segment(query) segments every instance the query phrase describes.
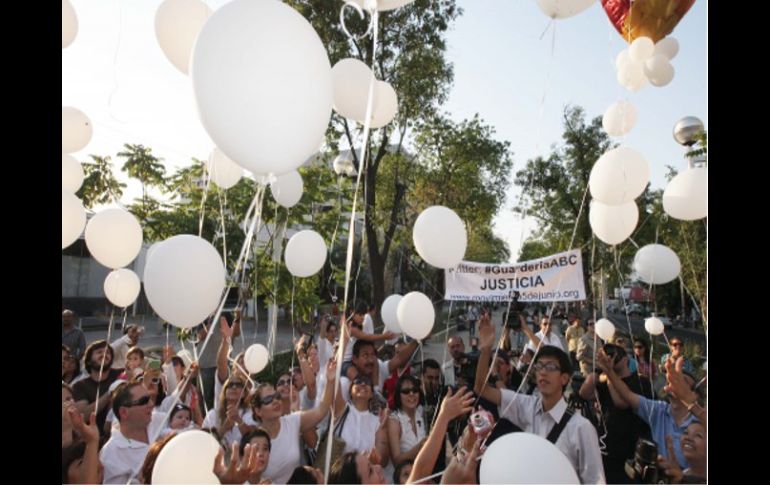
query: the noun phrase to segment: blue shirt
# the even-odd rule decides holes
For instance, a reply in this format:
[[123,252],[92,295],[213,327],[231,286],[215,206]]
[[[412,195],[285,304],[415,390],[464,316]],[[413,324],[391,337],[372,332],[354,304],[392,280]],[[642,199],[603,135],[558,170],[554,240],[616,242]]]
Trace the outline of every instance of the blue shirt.
[[675,420],[671,414],[670,404],[666,402],[657,400],[651,400],[640,395],[639,398],[639,405],[636,411],[637,415],[643,420],[649,424],[652,434],[653,440],[658,444],[658,453],[668,459],[668,450],[666,444],[665,436],[671,435],[673,439],[673,445],[677,460],[683,470],[689,466],[681,450],[680,441],[682,435],[685,429],[693,422],[699,421],[692,414],[688,414],[681,426],[677,425]]

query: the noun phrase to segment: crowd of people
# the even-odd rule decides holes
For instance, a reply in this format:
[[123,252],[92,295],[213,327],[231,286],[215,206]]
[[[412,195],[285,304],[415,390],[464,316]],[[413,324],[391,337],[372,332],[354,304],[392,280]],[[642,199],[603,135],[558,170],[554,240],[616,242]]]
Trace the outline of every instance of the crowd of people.
[[166,444],[192,429],[209,432],[222,448],[211,469],[222,483],[322,483],[329,451],[328,483],[479,483],[479,461],[487,447],[507,433],[533,433],[553,443],[567,458],[581,483],[644,483],[652,474],[671,483],[706,483],[706,436],[705,379],[684,355],[682,339],[671,337],[669,351],[659,362],[652,362],[647,341],[618,334],[611,342],[601,342],[594,330],[594,322],[572,316],[564,334],[545,313],[536,315],[540,328],[536,333],[523,313],[513,316],[514,322],[493,322],[489,308],[469,309],[467,321],[473,328],[472,350],[467,353],[463,336],[457,333],[447,336],[448,361],[416,360],[419,342],[387,332],[375,333],[376,307],[360,303],[345,315],[320,317],[318,336],[300,338],[294,350],[297,366],[279,371],[275,380],[256,382],[245,368],[243,352],[233,356],[233,339],[240,333],[240,316],[223,313],[218,322],[207,322],[196,329],[201,344],[212,334],[196,362],[166,346],[158,359],[141,348],[142,327],[127,325],[115,341],[98,340],[88,343],[69,309],[62,313],[62,483],[151,483],[156,459]]

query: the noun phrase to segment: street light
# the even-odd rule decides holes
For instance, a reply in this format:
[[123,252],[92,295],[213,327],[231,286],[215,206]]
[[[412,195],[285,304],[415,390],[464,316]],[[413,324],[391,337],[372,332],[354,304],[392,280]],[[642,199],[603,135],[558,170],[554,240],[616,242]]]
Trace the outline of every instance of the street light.
[[680,144],[687,147],[687,154],[688,164],[690,168],[698,166],[705,166],[706,160],[705,154],[691,155],[694,150],[694,146],[699,140],[699,136],[704,130],[704,124],[699,118],[692,116],[688,116],[679,120],[674,126],[673,135],[674,139]]

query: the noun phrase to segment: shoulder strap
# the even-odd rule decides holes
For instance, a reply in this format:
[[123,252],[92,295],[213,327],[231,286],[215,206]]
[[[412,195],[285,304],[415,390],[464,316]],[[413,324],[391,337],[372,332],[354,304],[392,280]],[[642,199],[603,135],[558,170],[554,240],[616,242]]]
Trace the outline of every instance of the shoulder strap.
[[344,425],[350,410],[350,405],[347,403],[344,412],[340,419],[337,423],[335,423],[333,435],[338,436],[336,437],[341,437],[342,429]]
[[567,408],[560,421],[550,432],[546,439],[552,443],[555,444],[564,429],[574,413],[573,409]]

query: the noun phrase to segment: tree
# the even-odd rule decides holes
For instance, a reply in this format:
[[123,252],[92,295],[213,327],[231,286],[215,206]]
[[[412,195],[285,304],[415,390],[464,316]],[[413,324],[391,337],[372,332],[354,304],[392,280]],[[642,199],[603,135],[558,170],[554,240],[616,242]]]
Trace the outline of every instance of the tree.
[[113,175],[109,156],[100,156],[91,154],[92,163],[87,161],[82,163],[85,175],[83,183],[76,195],[82,200],[85,207],[92,208],[98,204],[103,204],[119,200],[122,195],[122,190],[127,185],[119,182]]
[[141,145],[129,144],[124,144],[125,150],[117,154],[117,156],[127,159],[121,169],[130,176],[140,181],[142,189],[142,197],[139,204],[133,203],[128,207],[140,220],[145,221],[145,236],[151,236],[153,232],[154,219],[152,215],[156,213],[161,205],[160,201],[148,196],[147,188],[152,186],[165,189],[165,169],[161,159],[152,155],[152,150]]

